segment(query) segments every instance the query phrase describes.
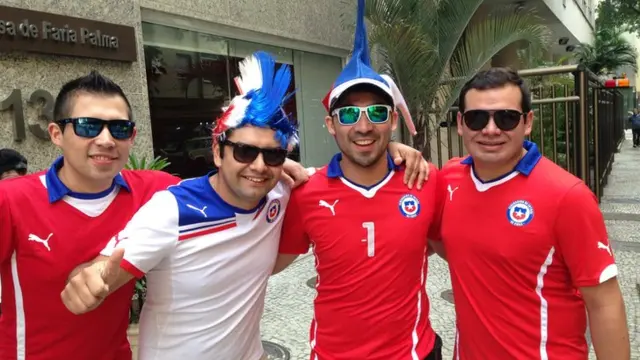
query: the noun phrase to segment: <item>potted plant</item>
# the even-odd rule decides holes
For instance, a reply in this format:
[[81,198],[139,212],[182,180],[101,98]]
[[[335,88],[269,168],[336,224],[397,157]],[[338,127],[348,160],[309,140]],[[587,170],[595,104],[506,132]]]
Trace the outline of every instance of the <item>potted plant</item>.
[[[138,348],[138,333],[139,335],[138,325],[141,312],[143,306],[146,298],[146,278],[144,277],[136,281],[130,308],[130,316],[128,332],[128,336],[133,355],[133,360],[137,360]],[[170,165],[166,158],[158,157],[153,158],[151,161],[147,161],[146,155],[140,158],[133,154],[130,154],[128,163],[125,166],[126,169],[133,170],[162,170]]]

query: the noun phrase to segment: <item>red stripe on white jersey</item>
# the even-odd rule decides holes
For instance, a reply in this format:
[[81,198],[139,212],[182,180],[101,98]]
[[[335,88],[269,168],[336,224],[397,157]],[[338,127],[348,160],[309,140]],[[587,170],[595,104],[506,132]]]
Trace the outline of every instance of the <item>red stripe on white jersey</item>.
[[231,223],[225,224],[210,228],[203,229],[199,231],[193,232],[186,234],[178,236],[178,241],[182,241],[201,236],[211,234],[229,229],[237,226],[236,221]]

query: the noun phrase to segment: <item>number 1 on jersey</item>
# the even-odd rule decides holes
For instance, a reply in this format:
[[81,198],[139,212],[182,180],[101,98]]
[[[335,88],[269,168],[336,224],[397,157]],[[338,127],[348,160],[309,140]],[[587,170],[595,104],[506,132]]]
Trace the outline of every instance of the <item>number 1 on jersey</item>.
[[370,257],[374,257],[375,253],[375,232],[374,223],[372,222],[364,222],[361,226],[367,230],[367,238],[360,241],[365,242],[367,243],[367,256]]

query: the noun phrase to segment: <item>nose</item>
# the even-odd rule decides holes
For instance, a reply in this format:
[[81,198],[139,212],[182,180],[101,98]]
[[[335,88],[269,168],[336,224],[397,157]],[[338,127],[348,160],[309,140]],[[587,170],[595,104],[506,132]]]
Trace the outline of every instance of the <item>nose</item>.
[[485,135],[489,135],[493,136],[498,135],[502,132],[501,131],[497,126],[494,120],[494,116],[492,114],[487,125],[483,128],[482,133]]
[[260,173],[266,172],[268,168],[265,162],[264,163],[263,154],[259,153],[255,160],[250,164],[250,169],[255,172]]
[[373,125],[369,120],[369,119],[365,111],[361,111],[359,120],[354,126],[354,130],[360,133],[367,133],[373,130]]
[[111,134],[106,126],[102,128],[102,130],[96,137],[94,140],[97,145],[104,147],[110,148],[115,146],[115,141],[111,135]]

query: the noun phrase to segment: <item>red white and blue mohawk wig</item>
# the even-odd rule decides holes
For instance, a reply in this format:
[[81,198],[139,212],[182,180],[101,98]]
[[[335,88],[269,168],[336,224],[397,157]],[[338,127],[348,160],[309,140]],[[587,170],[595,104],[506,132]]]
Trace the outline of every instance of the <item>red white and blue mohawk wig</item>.
[[331,111],[340,96],[353,86],[364,84],[369,84],[378,88],[392,99],[396,108],[400,111],[411,134],[414,135],[417,133],[406,103],[403,96],[395,83],[390,76],[379,74],[371,68],[367,34],[365,26],[364,17],[365,0],[358,0],[358,4],[355,35],[352,54],[351,58],[337,78],[328,94],[325,97],[322,102],[327,112]]
[[292,78],[290,67],[284,64],[275,72],[276,63],[274,58],[268,53],[259,51],[246,58],[239,64],[240,76],[234,79],[240,94],[234,97],[227,108],[223,108],[223,114],[218,120],[213,132],[214,142],[223,142],[228,131],[249,125],[257,127],[270,128],[276,132],[276,139],[285,150],[296,145],[298,141],[297,129],[284,111],[283,105],[292,97],[293,93],[287,94]]

